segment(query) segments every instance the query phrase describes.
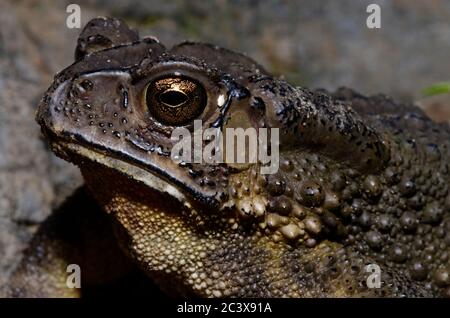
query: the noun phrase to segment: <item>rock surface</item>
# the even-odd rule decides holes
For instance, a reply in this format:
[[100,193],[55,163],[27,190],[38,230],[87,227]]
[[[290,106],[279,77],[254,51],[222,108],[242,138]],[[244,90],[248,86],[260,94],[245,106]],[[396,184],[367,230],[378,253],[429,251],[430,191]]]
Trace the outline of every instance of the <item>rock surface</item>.
[[[376,1],[381,6],[382,28],[375,31],[366,28],[366,7],[371,1],[322,1],[313,3],[309,1],[186,1],[136,0],[132,1],[80,0],[82,24],[98,15],[108,15],[122,18],[139,29],[141,34],[153,34],[168,46],[185,39],[210,42],[249,54],[275,73],[285,75],[288,80],[299,85],[322,87],[332,90],[340,86],[349,86],[366,94],[382,92],[403,100],[419,99],[423,88],[437,82],[449,81],[450,67],[447,56],[450,51],[450,1]],[[34,116],[36,106],[55,73],[72,62],[76,38],[79,30],[66,28],[66,6],[70,1],[25,1],[1,0],[0,8],[0,285],[20,259],[20,253],[38,226],[82,181],[78,169],[52,155],[41,138]],[[449,113],[448,95],[438,102],[445,108],[437,114],[427,101],[421,105],[435,114],[437,120]]]

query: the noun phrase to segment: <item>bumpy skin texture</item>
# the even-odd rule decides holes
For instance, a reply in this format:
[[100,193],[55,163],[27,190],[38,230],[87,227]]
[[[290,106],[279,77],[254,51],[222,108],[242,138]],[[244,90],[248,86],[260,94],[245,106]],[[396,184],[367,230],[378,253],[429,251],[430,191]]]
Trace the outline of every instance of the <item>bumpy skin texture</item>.
[[[109,216],[105,214],[82,186],[45,221],[31,242],[19,267],[13,275],[8,285],[0,287],[0,295],[10,297],[130,297],[147,294],[158,298],[158,289],[145,279],[143,275],[121,251],[115,241]],[[82,289],[67,287],[67,281],[74,282],[68,275],[74,273],[71,269],[69,274],[66,267],[70,264],[78,264],[81,269],[81,283]]]
[[[295,87],[271,75],[250,58],[215,46],[197,43],[182,43],[169,50],[152,38],[137,40],[137,35],[117,19],[93,19],[81,34],[75,63],[58,74],[39,106],[37,119],[53,150],[60,156],[78,165],[94,198],[110,216],[120,248],[168,294],[214,297],[238,296],[285,297],[381,296],[394,297],[450,296],[449,247],[450,241],[449,146],[449,126],[434,123],[415,106],[399,104],[384,96],[365,97],[345,88],[334,93]],[[175,127],[160,119],[147,87],[160,78],[191,78],[206,96],[186,100],[190,106],[197,107],[204,102],[201,112],[183,122],[183,126],[192,131],[193,119],[201,119],[204,127],[263,127],[280,129],[280,168],[276,174],[261,175],[260,164],[216,164],[176,163],[169,155],[175,142],[169,137]],[[365,269],[367,264],[377,264],[381,270],[382,288],[369,288],[366,283],[369,273]]]

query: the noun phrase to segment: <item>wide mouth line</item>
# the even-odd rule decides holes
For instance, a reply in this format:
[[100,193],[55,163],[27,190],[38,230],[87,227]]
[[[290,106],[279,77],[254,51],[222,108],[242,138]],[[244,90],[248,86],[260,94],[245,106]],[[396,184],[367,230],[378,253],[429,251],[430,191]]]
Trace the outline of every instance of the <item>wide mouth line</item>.
[[162,178],[153,172],[127,162],[127,161],[110,154],[106,154],[106,152],[99,149],[95,149],[71,142],[63,141],[62,143],[58,141],[58,145],[62,146],[67,149],[72,151],[77,154],[87,155],[89,159],[97,162],[106,166],[110,168],[115,168],[111,167],[102,160],[99,160],[99,157],[95,157],[88,154],[95,154],[103,156],[108,156],[108,160],[116,163],[120,163],[123,166],[133,167],[134,169],[138,169],[146,174],[150,175],[154,178],[156,178],[161,182],[165,183],[169,186],[175,187],[176,186]]
[[[54,140],[50,142],[58,147],[52,147],[55,152],[60,152],[59,147],[79,155],[84,156],[93,161],[110,168],[115,169],[122,167],[122,172],[126,175],[131,176],[157,191],[164,192],[176,198],[181,202],[188,202],[192,205],[193,204],[202,206],[206,209],[215,208],[219,207],[219,202],[214,194],[206,195],[194,188],[190,187],[179,180],[172,176],[166,171],[154,165],[144,163],[129,155],[105,147],[97,144],[92,144],[84,139],[83,136],[76,134],[57,135],[51,130],[45,127],[44,134],[48,136],[47,140]],[[71,161],[66,155],[65,160]],[[137,175],[141,177],[140,179],[136,178]]]

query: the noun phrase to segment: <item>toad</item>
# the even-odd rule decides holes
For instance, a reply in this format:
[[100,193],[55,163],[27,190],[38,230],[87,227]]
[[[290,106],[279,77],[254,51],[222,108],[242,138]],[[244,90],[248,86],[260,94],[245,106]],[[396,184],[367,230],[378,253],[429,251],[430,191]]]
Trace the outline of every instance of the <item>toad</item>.
[[[296,87],[273,75],[247,56],[210,44],[185,42],[168,49],[154,37],[142,37],[118,19],[98,18],[88,23],[79,37],[73,64],[57,74],[39,105],[37,120],[50,147],[57,155],[80,167],[87,189],[75,196],[79,208],[62,208],[42,225],[6,290],[8,296],[80,296],[83,290],[70,288],[66,284],[68,264],[79,264],[83,279],[101,283],[118,278],[134,264],[168,295],[208,297],[435,297],[450,296],[450,199],[449,186],[450,130],[448,125],[435,123],[414,105],[399,103],[383,95],[367,97],[344,87],[334,92]],[[194,120],[201,120],[202,128],[277,128],[279,132],[279,167],[274,174],[262,174],[260,162],[238,164],[227,162],[214,164],[177,161],[170,155],[175,143],[171,133],[180,126],[194,133]],[[202,147],[213,141],[202,139]]]

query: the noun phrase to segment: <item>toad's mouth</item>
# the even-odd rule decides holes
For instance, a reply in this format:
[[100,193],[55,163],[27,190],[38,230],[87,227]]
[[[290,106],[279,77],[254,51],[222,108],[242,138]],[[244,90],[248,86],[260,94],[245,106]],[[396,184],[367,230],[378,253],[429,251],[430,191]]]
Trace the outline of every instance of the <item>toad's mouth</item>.
[[166,172],[167,176],[156,171],[149,171],[149,168],[142,167],[137,164],[131,163],[124,159],[122,153],[115,154],[110,151],[99,149],[89,144],[85,146],[79,139],[75,142],[68,138],[64,138],[53,136],[49,142],[50,149],[58,156],[63,159],[78,165],[83,173],[83,167],[88,161],[99,167],[104,167],[121,174],[125,176],[129,179],[142,184],[151,192],[157,194],[162,194],[175,200],[173,205],[176,205],[190,209],[194,206],[198,209],[206,211],[216,207],[217,203],[214,198],[204,196],[175,179],[175,180]]
[[62,156],[64,160],[73,161],[68,153],[85,158],[93,162],[122,173],[123,174],[131,177],[136,181],[144,183],[146,186],[155,191],[165,193],[182,203],[192,200],[189,196],[184,193],[176,186],[155,174],[135,165],[129,163],[123,160],[116,158],[110,154],[106,154],[101,151],[92,149],[81,145],[69,142],[61,142],[52,143],[51,147],[54,152]]
[[77,165],[82,169],[85,161],[88,160],[99,165],[121,173],[131,179],[142,183],[150,190],[167,194],[171,197],[182,203],[188,202],[193,204],[202,206],[204,209],[217,208],[219,203],[214,192],[204,193],[194,184],[189,184],[188,180],[182,180],[182,178],[177,178],[177,172],[171,174],[171,169],[166,169],[155,162],[150,162],[142,160],[126,151],[117,151],[113,149],[107,148],[102,144],[87,140],[81,134],[65,133],[62,131],[58,134],[44,121],[40,122],[42,133],[45,135],[51,149],[54,153],[63,159]]

